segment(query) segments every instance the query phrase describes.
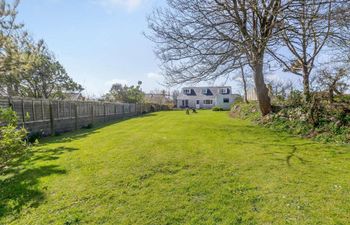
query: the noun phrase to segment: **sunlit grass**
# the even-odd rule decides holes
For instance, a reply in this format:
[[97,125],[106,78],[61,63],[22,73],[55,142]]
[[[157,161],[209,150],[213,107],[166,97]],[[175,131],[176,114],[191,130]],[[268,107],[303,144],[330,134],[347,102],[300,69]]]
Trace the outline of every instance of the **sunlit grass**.
[[35,149],[36,153],[16,172],[2,179],[0,189],[0,224],[252,224],[347,224],[350,220],[350,146],[325,145],[297,138],[252,125],[248,122],[230,118],[226,112],[201,111],[197,114],[186,115],[180,111],[176,112],[162,112],[128,120],[104,127],[73,133],[50,139]]

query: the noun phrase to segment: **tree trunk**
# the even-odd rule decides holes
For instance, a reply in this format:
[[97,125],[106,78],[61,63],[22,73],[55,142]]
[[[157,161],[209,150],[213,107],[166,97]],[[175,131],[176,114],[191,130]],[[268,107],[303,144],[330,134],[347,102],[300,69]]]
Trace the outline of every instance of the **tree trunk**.
[[247,87],[245,79],[243,82],[244,88],[244,101],[247,105],[249,103],[247,93]]
[[244,102],[246,103],[250,103],[248,102],[247,93],[247,84],[246,80],[243,66],[241,64],[241,72],[243,85],[244,93]]
[[330,104],[333,104],[334,102],[334,92],[332,88],[330,88],[329,91],[329,100]]
[[267,115],[268,114],[272,111],[270,98],[268,94],[268,88],[267,88],[264,80],[263,69],[263,56],[261,56],[254,64],[254,69],[253,67],[254,73],[254,79],[256,88],[256,92],[259,104],[260,109],[263,116]]
[[307,66],[304,65],[303,68],[303,85],[304,99],[306,103],[310,103],[311,102],[310,89],[309,74],[309,70],[308,72]]

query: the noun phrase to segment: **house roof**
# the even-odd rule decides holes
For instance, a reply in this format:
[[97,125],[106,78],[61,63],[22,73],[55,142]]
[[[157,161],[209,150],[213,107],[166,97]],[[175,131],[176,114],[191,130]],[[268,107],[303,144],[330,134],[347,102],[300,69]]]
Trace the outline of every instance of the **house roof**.
[[231,89],[231,86],[207,86],[193,87],[189,86],[187,87],[183,87],[182,90],[187,89],[206,89],[204,88],[213,89],[227,88]]
[[64,93],[64,95],[63,95],[65,100],[71,100],[76,101],[82,99],[83,97],[81,93]]
[[[179,97],[200,96],[207,96],[207,97],[211,96],[215,96],[221,94],[223,94],[218,91],[222,89],[227,89],[228,91],[225,95],[233,94],[230,86],[207,86],[205,87],[186,87],[182,88],[182,92],[180,93]],[[191,90],[189,94],[185,94],[184,91],[185,90]],[[208,90],[207,93],[203,93],[203,89],[204,90],[206,89]]]

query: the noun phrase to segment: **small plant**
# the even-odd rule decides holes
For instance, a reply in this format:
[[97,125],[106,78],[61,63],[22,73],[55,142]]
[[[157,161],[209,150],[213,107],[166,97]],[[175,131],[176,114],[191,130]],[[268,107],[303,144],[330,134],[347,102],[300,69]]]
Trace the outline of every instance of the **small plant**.
[[220,107],[216,106],[212,108],[212,111],[224,111],[224,109]]
[[33,144],[34,143],[35,143],[44,136],[44,132],[42,131],[38,132],[34,132],[30,133],[27,137],[27,140],[28,142]]
[[90,123],[87,125],[83,126],[83,129],[91,129],[95,126],[91,123]]
[[237,96],[234,101],[235,104],[244,103],[244,100],[242,96]]
[[23,155],[27,149],[27,143],[25,140],[27,135],[27,131],[24,127],[18,128],[17,120],[17,116],[15,112],[10,108],[6,109],[0,109],[0,124],[3,124],[0,127],[0,173],[4,169],[11,165],[11,163]]
[[294,90],[296,91],[292,91],[287,99],[285,103],[286,105],[295,106],[302,106],[303,104],[303,97],[302,97],[303,95],[301,91]]

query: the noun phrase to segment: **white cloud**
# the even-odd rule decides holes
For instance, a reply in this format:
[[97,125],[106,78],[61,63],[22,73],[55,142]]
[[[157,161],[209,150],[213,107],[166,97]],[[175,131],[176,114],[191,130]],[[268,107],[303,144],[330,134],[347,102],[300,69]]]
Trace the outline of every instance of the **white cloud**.
[[163,78],[162,75],[161,75],[157,73],[151,72],[147,74],[147,77],[150,79],[159,81],[160,80]]
[[107,9],[107,10],[111,10],[111,8],[120,7],[125,8],[129,11],[132,11],[139,7],[145,0],[95,0],[95,2],[101,5]]
[[111,86],[116,83],[118,83],[124,85],[128,85],[129,83],[129,81],[124,79],[113,79],[111,80],[106,82],[105,85],[107,86]]

